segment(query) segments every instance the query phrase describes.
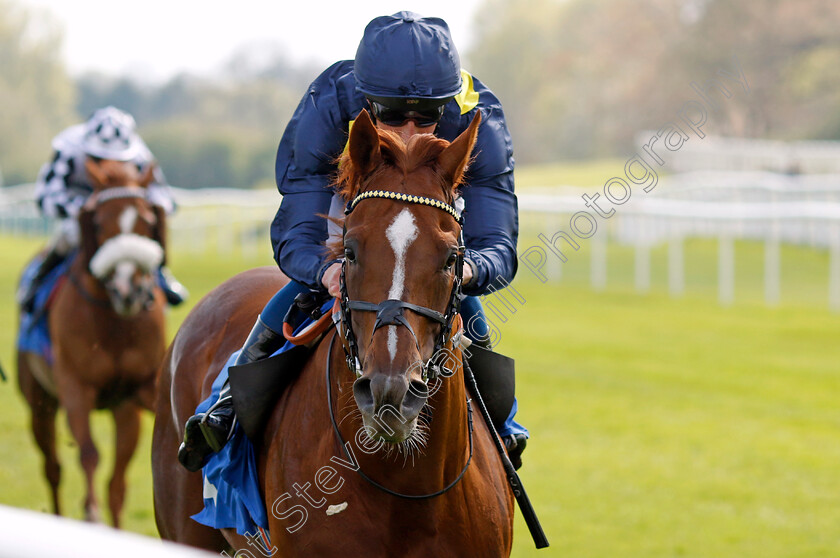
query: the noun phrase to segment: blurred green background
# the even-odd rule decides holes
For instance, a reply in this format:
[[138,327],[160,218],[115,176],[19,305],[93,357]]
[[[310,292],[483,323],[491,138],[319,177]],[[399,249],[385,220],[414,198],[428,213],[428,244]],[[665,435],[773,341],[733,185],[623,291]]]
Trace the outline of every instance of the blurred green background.
[[[783,244],[780,303],[769,307],[764,300],[764,243],[736,239],[734,304],[718,304],[718,243],[712,238],[685,239],[685,288],[681,297],[668,294],[666,245],[651,246],[651,285],[645,293],[634,288],[634,248],[613,242],[607,245],[607,284],[602,290],[591,288],[591,241],[585,241],[563,266],[561,280],[543,284],[524,268],[512,285],[527,301],[505,316],[499,350],[517,359],[519,418],[532,432],[521,475],[552,545],[536,552],[523,522],[517,518],[513,556],[746,558],[840,557],[840,315],[828,309],[829,252],[824,248]],[[711,134],[779,140],[839,140],[840,132],[840,3],[817,0],[484,0],[477,3],[472,43],[462,51],[463,64],[502,99],[516,147],[518,191],[526,193],[561,184],[594,193],[612,176],[621,176],[639,133],[664,126],[695,93],[691,86],[739,64],[751,88],[722,101],[704,129]],[[61,58],[62,29],[16,0],[0,0],[0,184],[31,183],[50,153],[49,138],[104,103],[132,112],[172,184],[182,187],[272,188],[274,152],[285,123],[319,66],[241,53],[213,79],[183,73],[162,83],[144,83],[135,77],[96,74],[70,75]],[[47,511],[48,493],[40,457],[29,432],[27,410],[15,384],[14,338],[17,321],[12,293],[23,264],[45,241],[45,237],[0,234],[0,363],[10,379],[0,390],[0,504]],[[191,306],[212,288],[244,268],[272,264],[267,234],[259,252],[177,248],[170,256],[173,272],[192,292],[190,303],[167,314],[170,339]],[[131,467],[124,528],[156,537],[149,466],[152,417],[146,415],[140,448]],[[62,499],[67,516],[81,518],[83,493],[77,451],[60,414],[60,453],[63,466]],[[102,498],[112,462],[113,427],[108,413],[95,415],[95,435],[102,457],[97,480]],[[523,213],[520,249],[536,244],[545,222]]]
[[[686,242],[686,293],[677,299],[668,294],[664,273],[664,247],[653,248],[651,291],[641,295],[633,288],[633,259],[630,247],[609,244],[608,288],[598,293],[589,286],[588,246],[569,259],[560,282],[543,284],[524,271],[512,285],[526,301],[505,312],[506,322],[494,321],[503,333],[499,350],[517,359],[519,418],[533,433],[521,475],[552,545],[547,551],[537,552],[517,512],[514,556],[572,556],[817,557],[840,556],[840,484],[836,472],[840,457],[840,374],[840,319],[825,306],[828,254],[809,248],[787,247],[782,254],[791,271],[783,277],[782,303],[771,309],[762,302],[763,245],[739,241],[735,304],[722,308],[716,296],[717,249],[712,240]],[[0,464],[0,503],[47,511],[49,493],[41,472],[41,459],[28,430],[26,407],[14,384],[13,345],[15,318],[11,302],[1,306],[0,360],[12,381],[0,387],[0,443],[6,457]],[[171,338],[190,306],[214,286],[242,269],[271,263],[267,248],[264,257],[246,258],[235,252],[221,259],[215,252],[172,254],[172,270],[193,292],[188,306],[168,312],[168,333]],[[145,416],[143,438],[132,466],[124,525],[129,530],[155,536],[149,463],[152,416]],[[82,481],[77,452],[60,414],[60,448],[63,467],[62,498],[67,515],[81,519]],[[0,236],[5,265],[0,272],[0,290],[11,300],[18,271],[40,244],[40,239]],[[102,498],[112,462],[113,428],[109,414],[100,411],[93,424],[103,457],[97,478]]]

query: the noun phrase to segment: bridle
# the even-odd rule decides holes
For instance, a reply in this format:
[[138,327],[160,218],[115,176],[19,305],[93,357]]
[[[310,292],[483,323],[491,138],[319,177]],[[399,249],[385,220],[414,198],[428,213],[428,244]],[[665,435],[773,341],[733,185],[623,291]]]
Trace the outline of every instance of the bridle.
[[[414,338],[419,351],[419,341],[413,329],[403,314],[404,310],[410,310],[441,325],[431,357],[423,364],[422,377],[426,383],[435,379],[443,372],[445,376],[451,376],[453,372],[437,361],[440,352],[447,342],[456,316],[459,312],[462,286],[464,261],[463,220],[458,211],[452,206],[437,199],[382,190],[371,190],[358,195],[347,206],[345,213],[344,235],[346,235],[346,219],[361,201],[368,199],[386,199],[433,207],[445,211],[455,219],[459,226],[459,246],[456,254],[455,275],[445,313],[397,299],[389,299],[377,304],[366,301],[350,300],[346,286],[346,260],[342,261],[340,280],[340,318],[345,340],[344,347],[348,368],[358,377],[362,376],[363,372],[359,358],[358,343],[352,328],[351,311],[364,311],[377,313],[373,332],[382,327],[390,325],[401,325],[407,328]],[[453,343],[458,343],[461,334],[459,330],[453,339]]]
[[103,189],[96,195],[96,207],[113,200],[129,198],[137,198],[146,199],[148,192],[146,189],[140,186],[120,186]]
[[[139,199],[148,200],[148,190],[140,186],[117,186],[104,189],[95,194],[95,209],[106,203],[117,200],[124,199]],[[87,301],[96,305],[106,307],[110,306],[110,301],[96,298],[86,290],[72,269],[68,275],[70,281]],[[100,283],[102,282],[98,277],[94,276]],[[97,244],[96,249],[102,246]],[[91,273],[88,268],[87,273]]]
[[[443,364],[436,362],[436,357],[447,342],[460,306],[464,262],[463,219],[454,207],[436,199],[381,190],[373,190],[358,195],[349,203],[345,211],[345,217],[351,213],[360,201],[373,198],[389,199],[438,208],[450,214],[459,224],[459,246],[456,257],[455,276],[445,314],[429,308],[394,299],[386,300],[378,304],[365,301],[350,300],[347,292],[345,278],[346,260],[342,262],[340,281],[340,318],[343,332],[345,356],[348,367],[358,378],[364,374],[358,357],[358,345],[350,320],[350,310],[376,312],[374,332],[381,327],[389,325],[401,325],[407,328],[414,338],[419,350],[419,342],[412,328],[403,315],[403,311],[408,309],[441,325],[431,358],[424,363],[422,376],[425,383],[435,379],[443,372],[447,377],[455,374]],[[444,494],[460,482],[469,467],[473,454],[473,430],[472,405],[467,397],[467,422],[469,445],[469,454],[464,466],[456,478],[443,488],[433,493],[421,494],[406,494],[394,491],[375,481],[358,468],[356,472],[369,483],[385,493],[402,498],[416,500],[433,498]],[[347,448],[336,421],[332,405],[330,369],[332,347],[337,335],[333,335],[327,357],[326,371],[327,399],[333,429],[345,453]],[[452,339],[453,347],[458,345],[461,334],[460,329]],[[346,236],[346,218],[344,233]]]
[[[466,402],[467,406],[467,420],[469,451],[468,458],[464,466],[456,478],[443,488],[433,493],[421,494],[406,494],[394,491],[377,482],[363,472],[360,465],[354,470],[366,481],[378,489],[390,495],[411,500],[420,500],[434,498],[447,492],[461,481],[470,465],[474,450],[473,441],[473,420],[471,403],[469,397]],[[348,452],[349,443],[344,440],[335,417],[332,401],[331,357],[335,340],[338,335],[334,333],[327,352],[325,369],[326,373],[326,396],[332,427],[342,449],[346,457],[352,462],[354,458]]]

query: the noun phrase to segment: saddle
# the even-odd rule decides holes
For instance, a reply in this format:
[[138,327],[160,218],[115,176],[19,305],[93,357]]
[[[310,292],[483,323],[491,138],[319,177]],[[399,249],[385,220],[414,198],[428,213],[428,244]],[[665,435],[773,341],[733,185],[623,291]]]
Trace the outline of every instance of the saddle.
[[283,334],[287,341],[279,352],[267,358],[241,365],[229,367],[228,372],[234,409],[238,420],[249,439],[256,442],[277,400],[285,389],[300,373],[311,351],[318,343],[332,323],[332,314],[335,310],[334,300],[327,295],[308,292],[298,295],[284,318]]
[[[20,351],[34,353],[42,357],[47,363],[52,363],[52,344],[48,329],[47,318],[48,310],[62,284],[65,280],[74,256],[72,253],[51,267],[38,282],[30,310],[21,307],[20,322],[17,341],[17,347]],[[25,292],[31,288],[30,284],[35,280],[44,257],[43,254],[33,259],[26,267],[21,277],[18,288],[20,292]]]

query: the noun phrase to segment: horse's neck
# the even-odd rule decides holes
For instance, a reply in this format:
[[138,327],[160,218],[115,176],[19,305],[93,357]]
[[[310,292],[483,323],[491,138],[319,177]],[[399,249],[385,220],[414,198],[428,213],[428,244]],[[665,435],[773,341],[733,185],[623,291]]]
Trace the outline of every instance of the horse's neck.
[[103,284],[93,275],[81,254],[77,253],[74,257],[74,259],[70,266],[69,273],[73,274],[80,286],[84,289],[86,294],[96,297],[105,297],[107,300],[107,291]]

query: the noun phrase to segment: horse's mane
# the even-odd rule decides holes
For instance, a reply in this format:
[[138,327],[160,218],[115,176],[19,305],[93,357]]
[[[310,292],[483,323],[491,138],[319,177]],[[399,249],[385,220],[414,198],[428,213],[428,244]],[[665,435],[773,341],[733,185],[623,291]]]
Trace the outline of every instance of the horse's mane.
[[441,170],[436,163],[438,157],[449,144],[449,142],[429,134],[420,134],[412,136],[406,144],[396,133],[379,130],[379,144],[384,164],[368,177],[362,176],[354,166],[347,149],[338,159],[338,173],[333,184],[336,190],[346,201],[364,191],[362,181],[376,185],[376,181],[371,179],[387,167],[394,168],[406,175],[426,166],[433,170],[436,181],[440,186],[443,199],[446,203],[453,204],[454,189],[447,184]]

